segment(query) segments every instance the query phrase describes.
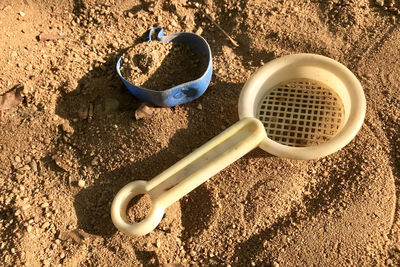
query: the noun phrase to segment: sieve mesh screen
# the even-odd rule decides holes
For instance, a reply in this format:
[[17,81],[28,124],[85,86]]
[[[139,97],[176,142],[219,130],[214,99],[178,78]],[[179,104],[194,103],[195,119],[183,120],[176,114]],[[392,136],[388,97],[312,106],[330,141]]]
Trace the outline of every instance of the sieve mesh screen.
[[269,91],[260,105],[258,113],[259,120],[263,123],[269,138],[284,145],[296,147],[303,147],[317,145],[327,141],[337,134],[344,121],[344,112],[343,103],[335,91],[324,85],[316,81],[308,79],[295,79],[279,84]]

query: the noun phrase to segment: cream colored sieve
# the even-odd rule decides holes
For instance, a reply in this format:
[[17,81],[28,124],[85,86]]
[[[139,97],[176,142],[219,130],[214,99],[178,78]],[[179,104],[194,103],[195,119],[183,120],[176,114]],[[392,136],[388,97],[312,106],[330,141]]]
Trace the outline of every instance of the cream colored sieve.
[[[137,180],[126,185],[118,192],[112,204],[111,215],[114,225],[123,232],[139,236],[151,232],[161,220],[165,209],[230,164],[258,146],[271,154],[282,157],[297,159],[316,159],[333,153],[349,143],[357,133],[363,122],[366,106],[363,90],[357,78],[343,65],[324,56],[309,54],[297,54],[283,57],[269,62],[252,75],[243,88],[239,100],[239,121],[211,140],[160,174],[149,181]],[[129,202],[133,197],[141,194],[148,194],[152,201],[152,208],[148,216],[143,221],[130,223],[126,215]]]
[[305,79],[295,79],[280,84],[271,89],[266,95],[264,100],[260,104],[258,114],[259,120],[264,124],[268,137],[273,140],[284,145],[298,147],[317,145],[327,141],[336,135],[342,126],[344,121],[344,108],[339,96],[334,90],[323,84],[313,80]]

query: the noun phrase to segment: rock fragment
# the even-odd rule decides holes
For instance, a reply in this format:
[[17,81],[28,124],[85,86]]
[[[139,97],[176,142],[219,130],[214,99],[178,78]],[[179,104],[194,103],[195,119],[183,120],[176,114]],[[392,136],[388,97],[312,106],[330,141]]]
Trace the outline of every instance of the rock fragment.
[[139,108],[135,111],[135,116],[136,120],[138,120],[151,117],[155,109],[154,107],[149,106],[145,103],[142,103]]

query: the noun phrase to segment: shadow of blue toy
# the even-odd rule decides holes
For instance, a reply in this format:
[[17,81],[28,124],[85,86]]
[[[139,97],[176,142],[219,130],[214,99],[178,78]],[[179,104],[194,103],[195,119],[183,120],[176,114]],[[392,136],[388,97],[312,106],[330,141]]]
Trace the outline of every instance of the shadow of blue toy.
[[207,88],[211,79],[213,66],[212,65],[212,57],[210,47],[206,40],[197,34],[185,32],[172,34],[165,36],[162,28],[156,27],[158,28],[152,28],[149,32],[149,42],[152,40],[155,32],[157,41],[166,42],[176,42],[183,43],[191,47],[195,53],[199,55],[201,60],[207,65],[206,70],[202,76],[195,80],[184,83],[162,91],[152,90],[137,86],[126,80],[120,73],[120,66],[122,57],[119,58],[116,65],[116,69],[119,76],[124,84],[131,93],[141,101],[150,103],[156,106],[174,106],[189,102],[201,96]]

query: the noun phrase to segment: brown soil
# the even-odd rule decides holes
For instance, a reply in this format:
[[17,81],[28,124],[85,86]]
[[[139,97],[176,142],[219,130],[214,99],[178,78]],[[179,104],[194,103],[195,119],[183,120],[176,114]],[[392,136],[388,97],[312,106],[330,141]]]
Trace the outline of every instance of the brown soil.
[[[400,34],[398,2],[368,0],[274,1],[251,0],[247,1],[207,0],[198,2],[240,45],[236,48],[190,1],[88,0],[2,0],[0,4],[0,96],[19,84],[24,84],[22,104],[2,111],[0,133],[0,261],[3,266],[154,266],[171,263],[187,265],[276,266],[398,266],[400,262],[400,77]],[[363,86],[367,101],[367,112],[364,125],[354,140],[338,152],[319,160],[301,161],[278,158],[256,149],[229,166],[168,209],[161,223],[153,232],[143,237],[132,237],[117,231],[110,220],[110,205],[117,191],[128,182],[138,179],[149,180],[238,120],[237,101],[244,82],[264,63],[281,56],[300,52],[323,54],[341,62],[356,74]],[[203,31],[202,35],[210,44],[213,55],[214,73],[210,86],[201,98],[174,108],[159,108],[148,118],[136,121],[133,115],[141,103],[127,92],[115,72],[116,60],[129,48],[146,40],[146,31],[154,26],[163,26],[167,33]]]
[[146,217],[149,213],[151,209],[151,204],[152,204],[150,196],[147,194],[143,195],[139,195],[133,198],[130,202],[128,208],[127,215],[130,222],[139,222],[146,218]]
[[177,85],[200,78],[205,71],[204,64],[201,64],[200,57],[188,45],[181,43],[173,43],[171,42],[165,43],[157,41],[139,43],[128,50],[123,56],[121,68],[121,73],[123,77],[135,85],[150,89],[159,91],[171,88]]

